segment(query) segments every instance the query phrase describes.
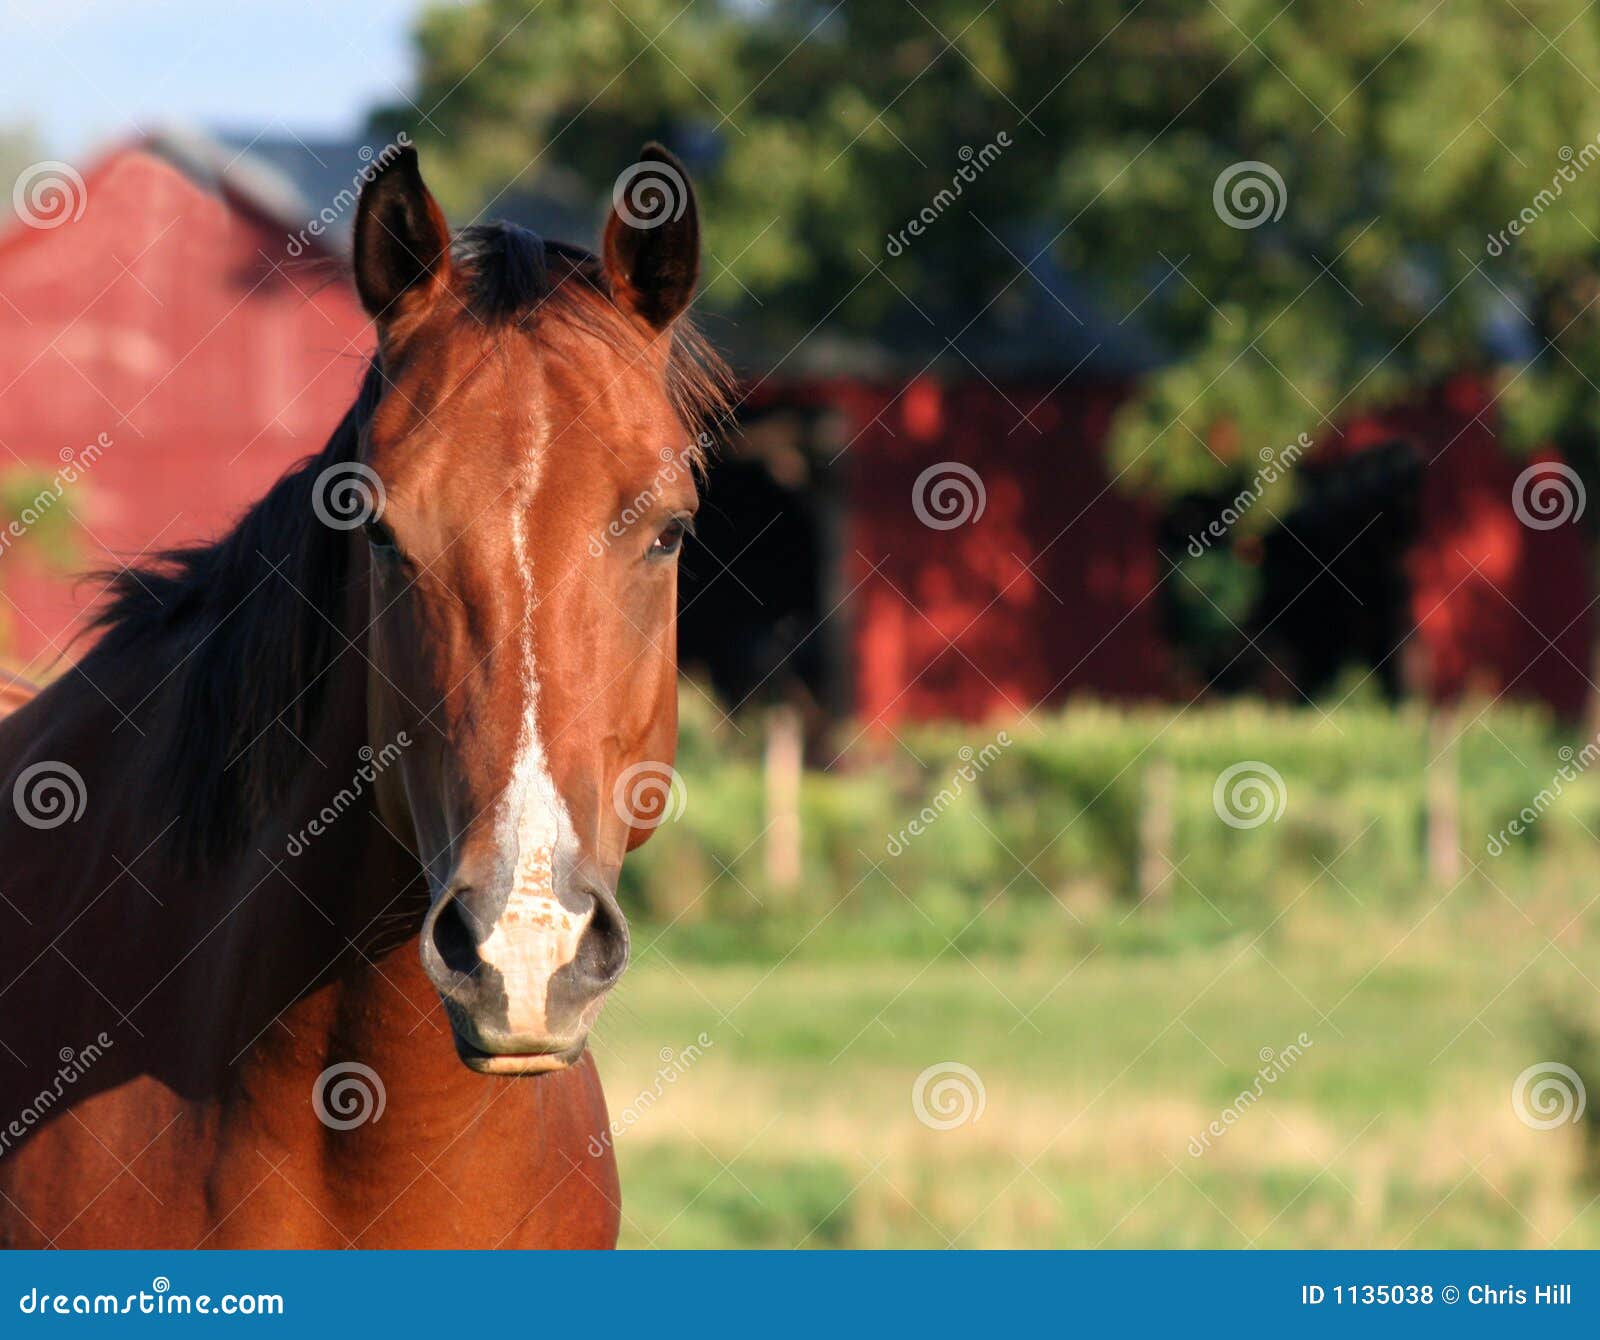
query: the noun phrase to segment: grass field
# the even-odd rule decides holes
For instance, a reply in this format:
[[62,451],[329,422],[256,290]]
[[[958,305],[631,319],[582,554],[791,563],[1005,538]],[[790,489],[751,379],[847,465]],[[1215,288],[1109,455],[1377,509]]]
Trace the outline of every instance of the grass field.
[[[1160,909],[1062,907],[1000,898],[979,915],[1006,923],[1006,935],[962,935],[931,954],[864,926],[836,935],[803,922],[743,956],[711,925],[636,930],[636,958],[594,1041],[614,1119],[624,1187],[624,1245],[682,1247],[1062,1247],[1600,1247],[1600,1195],[1589,1119],[1542,1130],[1519,1121],[1511,1099],[1515,1078],[1532,1063],[1558,1058],[1594,1080],[1593,1004],[1600,996],[1592,886],[1578,871],[1547,871],[1514,890],[1478,877],[1430,892],[1402,912],[1328,875],[1284,894],[1276,919],[1207,935],[1159,933],[1216,915],[1178,899]],[[913,1085],[925,1068],[951,1060],[971,1067],[983,1089],[982,1115],[951,1129],[930,1129],[913,1110]],[[1258,1085],[1263,1048],[1279,1054],[1304,1033],[1303,1053]],[[1193,1143],[1253,1086],[1262,1090],[1206,1148]],[[661,1064],[704,1034],[698,1057]],[[890,923],[915,911],[885,909]]]

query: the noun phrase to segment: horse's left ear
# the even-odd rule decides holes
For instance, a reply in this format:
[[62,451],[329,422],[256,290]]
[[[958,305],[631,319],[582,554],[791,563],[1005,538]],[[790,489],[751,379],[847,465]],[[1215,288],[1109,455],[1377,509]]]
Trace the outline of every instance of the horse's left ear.
[[382,323],[434,299],[450,279],[450,233],[442,211],[422,181],[415,149],[407,144],[383,163],[361,192],[354,229],[353,245],[356,286],[367,313]]
[[659,330],[667,327],[690,303],[699,275],[699,222],[693,189],[679,159],[653,141],[642,149],[640,159],[617,178],[603,240],[603,264],[615,302]]

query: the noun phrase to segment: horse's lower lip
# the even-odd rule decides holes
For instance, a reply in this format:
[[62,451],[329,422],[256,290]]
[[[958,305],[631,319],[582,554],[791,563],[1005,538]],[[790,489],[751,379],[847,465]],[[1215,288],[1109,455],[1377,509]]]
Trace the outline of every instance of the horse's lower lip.
[[568,1069],[581,1055],[584,1044],[580,1042],[564,1049],[538,1052],[489,1052],[463,1039],[458,1032],[451,1030],[459,1059],[471,1069],[485,1074],[526,1075],[546,1073]]

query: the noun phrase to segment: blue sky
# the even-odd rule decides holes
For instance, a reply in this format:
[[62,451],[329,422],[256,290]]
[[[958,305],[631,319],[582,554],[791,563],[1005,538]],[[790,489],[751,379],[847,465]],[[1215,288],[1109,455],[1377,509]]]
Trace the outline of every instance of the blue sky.
[[345,133],[359,126],[369,106],[411,91],[408,34],[421,0],[322,0],[321,4],[290,5],[281,0],[0,0],[0,47],[6,54],[5,78],[0,81],[0,126],[32,125],[45,152],[78,161],[104,143],[163,123],[250,129],[276,125],[302,135]]

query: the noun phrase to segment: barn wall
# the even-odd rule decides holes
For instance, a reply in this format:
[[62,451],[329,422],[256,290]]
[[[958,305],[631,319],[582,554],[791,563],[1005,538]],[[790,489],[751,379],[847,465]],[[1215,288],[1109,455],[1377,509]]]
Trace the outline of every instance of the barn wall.
[[[1171,687],[1170,660],[1159,634],[1154,594],[1160,570],[1151,516],[1111,486],[1101,447],[1118,394],[1114,389],[1010,385],[998,390],[977,379],[950,384],[924,378],[901,390],[840,386],[835,396],[849,413],[851,445],[840,459],[848,474],[850,499],[845,578],[854,626],[856,709],[864,719],[888,725],[905,718],[1017,715],[1076,691],[1128,699],[1162,696]],[[935,530],[921,523],[911,503],[920,473],[943,462],[960,462],[976,471],[984,488],[983,512],[970,524]]]
[[[861,718],[891,727],[901,719],[1014,715],[1080,692],[1115,699],[1189,698],[1194,687],[1160,632],[1155,518],[1113,486],[1104,459],[1105,433],[1120,392],[1110,387],[993,386],[975,378],[945,384],[923,378],[906,387],[834,386],[828,394],[848,413],[850,446],[842,457],[850,498],[844,581],[853,629],[855,702]],[[1480,382],[1460,378],[1413,408],[1360,419],[1306,459],[1322,464],[1399,435],[1414,443],[1424,461],[1420,536],[1405,560],[1417,632],[1405,649],[1410,677],[1437,700],[1469,694],[1540,700],[1565,715],[1580,709],[1587,691],[1594,583],[1587,543],[1578,527],[1529,530],[1512,511],[1512,487],[1522,466],[1497,444],[1491,395]],[[920,473],[950,460],[973,467],[985,484],[986,508],[975,522],[942,531],[921,524],[911,504]]]
[[[80,524],[73,565],[82,570],[123,561],[149,548],[215,535],[294,460],[320,448],[353,397],[370,344],[368,325],[350,288],[310,269],[274,270],[264,257],[285,255],[281,230],[201,190],[164,161],[139,151],[115,153],[87,176],[84,214],[54,229],[31,229],[13,222],[0,245],[0,471],[27,465],[48,476],[103,433],[110,444],[60,500]],[[0,553],[5,572],[0,650],[24,672],[42,673],[79,627],[100,586],[50,571],[24,542]]]

